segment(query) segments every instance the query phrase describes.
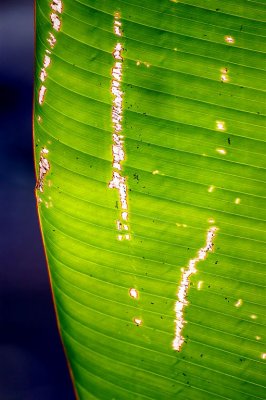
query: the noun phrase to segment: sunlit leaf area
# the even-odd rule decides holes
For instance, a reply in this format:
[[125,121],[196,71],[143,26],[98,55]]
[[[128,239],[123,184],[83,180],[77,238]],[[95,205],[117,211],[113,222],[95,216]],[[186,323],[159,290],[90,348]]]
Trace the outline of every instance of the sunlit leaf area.
[[265,246],[265,118],[265,24],[266,9],[264,0],[115,0],[36,0],[36,53],[34,127],[35,137],[36,197],[59,326],[78,399],[209,400],[217,399],[244,400],[265,399]]

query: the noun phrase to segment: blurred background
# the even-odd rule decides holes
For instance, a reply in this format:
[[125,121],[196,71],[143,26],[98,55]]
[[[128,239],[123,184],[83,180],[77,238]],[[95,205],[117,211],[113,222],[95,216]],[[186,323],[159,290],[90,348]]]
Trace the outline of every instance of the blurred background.
[[1,141],[0,152],[0,222],[1,230],[0,255],[0,400],[74,400],[73,390],[56,324],[46,267],[36,213],[34,193],[35,180],[33,168],[31,115],[32,111],[34,31],[34,0],[0,0],[0,137]]

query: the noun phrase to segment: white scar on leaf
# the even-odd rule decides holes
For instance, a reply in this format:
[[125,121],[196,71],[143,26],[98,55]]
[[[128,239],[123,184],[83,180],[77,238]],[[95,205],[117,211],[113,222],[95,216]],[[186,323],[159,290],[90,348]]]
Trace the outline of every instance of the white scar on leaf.
[[[129,228],[127,223],[128,219],[128,206],[127,193],[128,191],[126,179],[122,174],[122,167],[121,163],[125,160],[124,141],[124,137],[122,133],[123,107],[123,93],[121,89],[123,58],[122,56],[123,48],[120,42],[117,42],[112,53],[114,60],[114,64],[112,70],[111,93],[112,93],[112,124],[113,130],[112,137],[113,141],[112,148],[112,157],[113,161],[112,164],[113,168],[111,181],[109,183],[109,188],[114,188],[118,190],[120,203],[120,214],[119,218],[116,222],[117,229],[119,232],[117,239],[120,241],[124,239],[129,240],[130,239]],[[120,13],[115,13],[114,20],[114,32],[116,36],[122,36]]]
[[53,0],[51,4],[50,5],[53,10],[57,12],[62,13],[62,7],[63,9],[62,1],[60,0]]
[[[52,23],[52,27],[57,31],[59,31],[61,26],[61,21],[59,17],[56,13],[62,14],[63,5],[61,0],[53,0],[50,6],[53,12],[50,15],[50,19]],[[51,51],[47,49],[45,51],[46,54],[44,56],[43,65],[41,69],[39,77],[42,83],[44,83],[48,75],[47,70],[47,69],[51,63]],[[46,90],[47,90],[46,86],[42,84],[39,90],[38,100],[40,105],[43,105],[45,97]],[[54,35],[50,32],[49,33],[49,37],[48,35],[47,41],[49,44],[51,49],[53,49],[56,43],[56,39]]]
[[198,251],[197,255],[194,259],[190,259],[187,267],[181,269],[182,273],[180,285],[178,289],[177,296],[178,299],[175,304],[175,309],[176,317],[175,322],[176,326],[175,331],[175,337],[172,344],[173,350],[180,351],[183,344],[185,340],[182,334],[183,327],[186,322],[184,319],[184,307],[188,304],[187,297],[190,280],[191,275],[195,274],[197,272],[196,265],[198,262],[206,259],[208,252],[213,251],[213,240],[215,236],[215,232],[219,229],[215,227],[211,227],[208,231],[205,246]]
[[50,165],[48,159],[46,158],[48,153],[49,153],[49,150],[45,148],[42,148],[40,156],[39,167],[39,174],[38,181],[35,188],[41,192],[45,191],[44,190],[44,178],[47,173],[50,169]]

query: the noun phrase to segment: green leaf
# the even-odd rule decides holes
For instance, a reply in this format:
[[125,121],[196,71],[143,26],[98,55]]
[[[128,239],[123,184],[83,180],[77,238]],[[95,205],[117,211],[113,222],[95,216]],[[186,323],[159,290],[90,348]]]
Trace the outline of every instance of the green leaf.
[[204,400],[211,399],[252,400],[265,398],[265,233],[265,73],[265,35],[264,24],[266,9],[262,1],[196,0],[127,0],[71,0],[55,1],[36,0],[36,64],[34,122],[35,162],[37,179],[36,192],[39,214],[60,330],[79,399],[153,399]]

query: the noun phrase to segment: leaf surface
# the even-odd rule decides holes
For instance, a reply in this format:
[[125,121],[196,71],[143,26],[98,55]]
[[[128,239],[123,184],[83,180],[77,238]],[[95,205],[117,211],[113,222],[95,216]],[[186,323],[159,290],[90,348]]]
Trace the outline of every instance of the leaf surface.
[[[118,0],[64,0],[62,12],[51,9],[61,1],[36,0],[36,63],[34,125],[38,208],[60,331],[73,375],[77,396],[81,399],[164,399],[205,400],[209,399],[252,400],[265,398],[265,171],[265,4],[253,1],[197,0],[178,1]],[[122,214],[120,191],[109,187],[114,172],[112,148],[114,128],[112,120],[112,70],[115,66],[114,49],[118,42],[122,44],[122,129],[125,160],[121,162],[121,174],[126,180],[127,223],[121,232],[116,228]],[[213,248],[202,261],[197,262],[197,272],[190,276],[184,311],[183,344],[179,352],[173,349],[176,332],[176,304],[183,271],[205,245],[209,226],[217,227]],[[121,22],[121,38],[114,33],[115,20]],[[60,23],[59,30],[54,29],[51,14],[56,15]],[[130,289],[135,289],[138,298],[133,297]]]

